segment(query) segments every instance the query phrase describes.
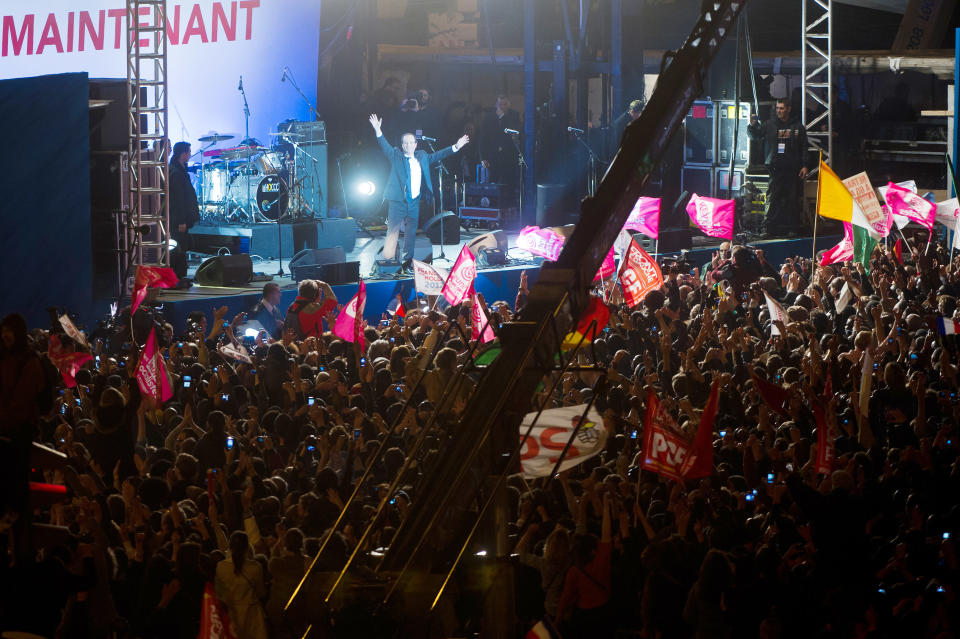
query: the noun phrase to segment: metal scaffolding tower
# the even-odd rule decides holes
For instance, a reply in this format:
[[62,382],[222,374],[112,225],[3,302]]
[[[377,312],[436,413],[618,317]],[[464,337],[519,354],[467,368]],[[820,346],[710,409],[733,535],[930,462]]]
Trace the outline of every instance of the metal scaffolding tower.
[[169,227],[167,166],[168,140],[167,71],[166,0],[126,0],[127,54],[127,100],[129,116],[130,210],[128,229],[132,265],[168,266],[170,262],[169,249],[170,231]]
[[[823,151],[824,161],[829,164],[832,158],[832,123],[832,0],[801,0],[802,8],[803,38],[801,62],[802,76],[802,91],[801,120],[806,130],[810,150]],[[808,99],[819,105],[818,112],[808,113]],[[815,65],[811,70],[810,65]]]

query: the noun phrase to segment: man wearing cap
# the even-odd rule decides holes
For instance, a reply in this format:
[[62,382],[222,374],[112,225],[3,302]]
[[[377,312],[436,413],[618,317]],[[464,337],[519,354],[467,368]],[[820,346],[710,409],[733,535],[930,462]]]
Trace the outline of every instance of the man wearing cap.
[[187,269],[187,252],[190,247],[189,229],[196,223],[199,217],[198,197],[187,172],[187,162],[191,155],[191,145],[187,142],[178,142],[174,145],[169,164],[168,182],[169,186],[169,220],[171,237],[176,241],[177,245],[170,255],[170,264],[177,276],[182,280],[186,279]]

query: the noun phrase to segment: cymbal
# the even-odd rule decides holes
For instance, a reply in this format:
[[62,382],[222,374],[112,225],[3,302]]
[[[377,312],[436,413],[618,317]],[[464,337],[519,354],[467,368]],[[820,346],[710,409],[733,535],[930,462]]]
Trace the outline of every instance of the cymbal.
[[237,136],[231,134],[221,134],[214,131],[198,138],[198,141],[203,142],[219,142],[228,140],[232,139]]
[[267,147],[253,145],[249,146],[241,146],[224,149],[221,154],[221,157],[228,160],[243,159],[249,158],[268,150]]

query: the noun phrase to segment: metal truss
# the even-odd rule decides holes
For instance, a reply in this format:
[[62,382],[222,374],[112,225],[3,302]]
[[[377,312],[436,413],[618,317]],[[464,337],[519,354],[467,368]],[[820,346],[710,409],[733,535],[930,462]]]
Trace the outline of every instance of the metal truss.
[[168,266],[170,262],[169,247],[170,237],[168,203],[168,173],[166,158],[168,151],[167,53],[166,20],[167,0],[126,0],[127,54],[127,94],[129,119],[130,203],[129,245],[132,251],[131,260],[132,265]]
[[[800,0],[802,4],[802,20],[803,28],[801,65],[802,73],[802,91],[801,120],[806,130],[809,150],[822,151],[824,161],[829,164],[832,158],[833,141],[832,94],[832,0]],[[807,104],[811,101],[817,105],[816,109],[808,112]]]

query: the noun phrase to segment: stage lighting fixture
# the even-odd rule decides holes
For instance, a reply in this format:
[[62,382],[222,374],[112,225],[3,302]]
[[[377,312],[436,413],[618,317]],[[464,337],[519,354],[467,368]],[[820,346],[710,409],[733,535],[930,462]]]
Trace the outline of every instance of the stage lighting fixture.
[[372,196],[376,190],[376,186],[374,182],[370,180],[363,180],[356,183],[354,188],[357,194],[366,197]]

